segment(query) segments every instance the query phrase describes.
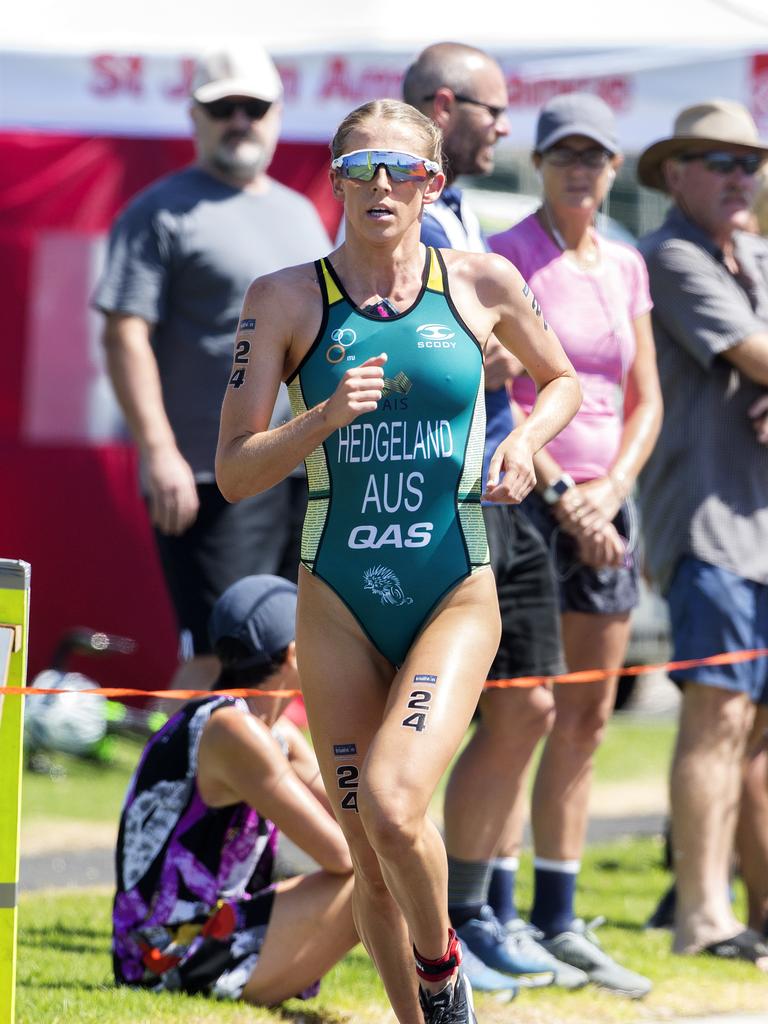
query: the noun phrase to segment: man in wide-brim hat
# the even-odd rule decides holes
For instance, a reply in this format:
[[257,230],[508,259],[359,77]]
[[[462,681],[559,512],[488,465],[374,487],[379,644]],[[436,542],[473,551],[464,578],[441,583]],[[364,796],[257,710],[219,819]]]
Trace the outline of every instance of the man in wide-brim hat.
[[707,152],[713,149],[735,153],[748,152],[760,154],[764,160],[768,157],[768,144],[760,139],[754,122],[748,111],[740,103],[724,100],[712,100],[684,108],[674,121],[673,134],[654,143],[643,152],[638,161],[637,173],[640,184],[668,193],[664,163],[669,158],[691,159],[691,153]]
[[[685,108],[676,118],[672,135],[651,145],[640,157],[637,176],[644,185],[666,192],[674,201],[662,226],[639,242],[647,263],[654,308],[652,316],[666,416],[657,445],[640,479],[648,569],[665,593],[670,607],[675,660],[701,659],[715,654],[766,647],[768,632],[768,242],[745,231],[760,171],[768,152],[747,109],[731,101],[713,100]],[[672,847],[677,889],[674,951],[746,960],[768,971],[768,756],[760,739],[768,727],[768,658],[755,658],[738,663],[693,667],[670,674],[682,689],[679,729],[671,776]],[[749,929],[736,920],[728,895],[728,874],[740,805],[740,866],[750,894]]]

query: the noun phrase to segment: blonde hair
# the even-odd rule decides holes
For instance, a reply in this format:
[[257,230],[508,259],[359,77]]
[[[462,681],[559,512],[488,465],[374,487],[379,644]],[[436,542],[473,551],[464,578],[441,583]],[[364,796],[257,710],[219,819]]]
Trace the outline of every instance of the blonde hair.
[[433,160],[442,166],[442,133],[437,125],[413,106],[399,100],[389,99],[381,99],[368,102],[356,108],[347,115],[338,127],[331,143],[331,151],[334,159],[343,154],[347,138],[353,132],[369,121],[378,120],[393,121],[412,131],[424,145],[426,152],[415,154]]

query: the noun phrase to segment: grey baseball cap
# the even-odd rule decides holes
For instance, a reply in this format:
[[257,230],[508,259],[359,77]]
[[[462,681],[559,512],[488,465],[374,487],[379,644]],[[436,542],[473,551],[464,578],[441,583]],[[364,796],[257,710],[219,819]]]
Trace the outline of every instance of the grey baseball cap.
[[229,587],[218,599],[212,610],[209,622],[209,636],[213,650],[219,653],[224,639],[233,639],[242,644],[243,654],[234,661],[230,658],[223,658],[226,668],[246,669],[268,664],[295,639],[296,596],[298,591],[295,584],[280,577],[265,574],[244,577]]
[[581,135],[594,140],[613,154],[620,152],[614,115],[610,107],[595,94],[572,92],[555,97],[543,106],[539,114],[536,130],[535,151],[540,153],[545,151],[567,136],[574,135]]

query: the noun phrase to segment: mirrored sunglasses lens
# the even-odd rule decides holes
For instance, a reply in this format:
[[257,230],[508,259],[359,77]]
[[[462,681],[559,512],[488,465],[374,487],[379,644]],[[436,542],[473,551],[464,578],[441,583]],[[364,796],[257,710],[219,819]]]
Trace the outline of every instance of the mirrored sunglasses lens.
[[355,154],[355,155],[343,158],[341,169],[344,176],[354,180],[369,181],[373,178],[375,169],[370,160],[368,154]]
[[394,181],[422,181],[427,179],[427,173],[424,161],[401,154],[390,154],[386,164],[387,172]]
[[353,154],[343,157],[340,170],[345,177],[360,181],[371,181],[378,167],[383,165],[387,173],[392,180],[397,182],[426,180],[428,174],[423,160],[410,157],[405,154],[399,154],[383,151],[366,151],[358,154]]

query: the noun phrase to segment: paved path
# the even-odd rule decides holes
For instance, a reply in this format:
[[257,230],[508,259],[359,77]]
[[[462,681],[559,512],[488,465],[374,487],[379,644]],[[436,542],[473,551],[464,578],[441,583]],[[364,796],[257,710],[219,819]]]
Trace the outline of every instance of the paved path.
[[[26,891],[53,887],[114,886],[114,877],[113,849],[102,847],[88,850],[58,850],[32,855],[22,855],[20,869],[20,889]],[[657,835],[663,830],[664,822],[663,814],[655,813],[643,815],[626,817],[594,817],[590,822],[587,841],[596,842],[609,840],[628,835]],[[311,861],[284,836],[281,839],[281,856],[291,868],[300,871],[311,870]]]

